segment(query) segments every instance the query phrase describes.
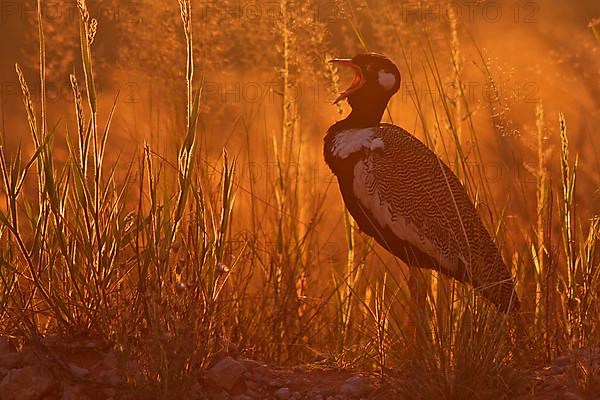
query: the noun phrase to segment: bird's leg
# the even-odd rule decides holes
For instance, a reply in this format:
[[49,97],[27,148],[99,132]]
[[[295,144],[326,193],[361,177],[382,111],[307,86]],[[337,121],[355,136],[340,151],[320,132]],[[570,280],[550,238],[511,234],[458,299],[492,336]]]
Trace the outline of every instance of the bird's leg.
[[409,323],[412,325],[410,334],[417,348],[421,348],[428,335],[427,325],[423,322],[429,320],[427,304],[427,293],[431,278],[431,274],[426,270],[410,267],[408,274],[408,281],[413,311]]

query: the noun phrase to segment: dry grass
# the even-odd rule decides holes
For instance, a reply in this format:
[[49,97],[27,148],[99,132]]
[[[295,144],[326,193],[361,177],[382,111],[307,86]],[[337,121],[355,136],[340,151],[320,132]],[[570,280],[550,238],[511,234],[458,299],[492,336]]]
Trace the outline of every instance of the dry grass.
[[[336,196],[330,180],[322,186],[296,178],[291,164],[308,171],[320,155],[320,142],[307,137],[299,101],[292,94],[301,74],[293,65],[308,52],[299,41],[295,17],[286,14],[286,1],[281,2],[282,17],[276,25],[282,88],[280,112],[267,119],[256,110],[240,122],[242,150],[237,154],[209,151],[210,133],[201,122],[202,77],[196,78],[191,1],[179,0],[187,54],[171,61],[185,71],[185,105],[177,112],[186,125],[175,131],[175,154],[150,141],[133,160],[107,161],[108,145],[117,98],[109,110],[100,110],[93,59],[96,31],[103,28],[90,16],[84,0],[78,0],[82,80],[71,74],[76,132],[66,132],[64,144],[57,142],[62,125],[48,125],[44,89],[37,110],[25,76],[16,65],[33,145],[12,152],[0,147],[3,205],[0,212],[0,333],[28,338],[50,335],[103,337],[119,351],[123,360],[137,364],[139,373],[128,380],[142,393],[159,393],[161,398],[174,398],[191,384],[190,376],[222,352],[239,352],[276,363],[329,362],[380,372],[384,377],[404,379],[407,397],[436,398],[501,398],[520,384],[515,369],[548,360],[567,349],[599,345],[600,275],[595,247],[600,235],[599,219],[586,220],[598,210],[580,210],[576,182],[580,169],[564,116],[547,118],[540,103],[534,116],[538,127],[531,136],[536,186],[532,192],[521,180],[504,189],[487,179],[484,132],[491,131],[501,153],[512,141],[501,95],[491,96],[484,110],[465,92],[464,59],[459,28],[453,23],[445,34],[449,58],[443,59],[427,36],[420,36],[423,51],[415,63],[399,40],[389,44],[410,82],[423,77],[428,91],[410,96],[415,111],[415,133],[451,164],[472,196],[516,277],[528,332],[526,342],[516,340],[511,323],[467,288],[429,271],[410,272],[358,232]],[[240,178],[240,159],[249,164],[264,154],[275,162],[273,179],[264,183]],[[475,61],[495,94],[499,92],[489,60],[474,43]],[[46,67],[44,26],[39,14],[39,80],[45,88]],[[406,27],[396,26],[390,13],[387,37],[400,37]],[[354,17],[351,28],[362,48],[369,45]],[[561,145],[555,155],[547,150],[548,135],[555,135]],[[335,87],[339,84],[338,72],[318,62]],[[527,165],[527,151],[523,145],[512,147],[522,165]],[[406,287],[409,280],[425,288],[419,298]],[[452,97],[443,81],[448,75],[459,90]],[[55,160],[55,147],[67,147],[67,160]],[[518,224],[509,214],[516,209],[529,210]],[[387,117],[397,116],[399,106],[392,101]],[[580,376],[585,388],[594,383],[585,373]],[[509,191],[523,192],[521,203]],[[339,229],[326,229],[337,219]],[[315,38],[314,46],[323,46],[322,38]]]

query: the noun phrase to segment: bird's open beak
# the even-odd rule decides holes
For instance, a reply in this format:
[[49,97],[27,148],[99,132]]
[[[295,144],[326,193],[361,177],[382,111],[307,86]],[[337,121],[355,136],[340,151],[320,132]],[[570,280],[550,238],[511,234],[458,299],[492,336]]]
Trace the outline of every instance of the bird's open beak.
[[336,104],[340,101],[346,98],[354,92],[361,88],[365,84],[365,80],[361,68],[357,64],[353,63],[351,59],[341,59],[337,58],[329,61],[330,62],[352,68],[355,72],[354,78],[350,86],[344,91],[335,99],[334,104]]

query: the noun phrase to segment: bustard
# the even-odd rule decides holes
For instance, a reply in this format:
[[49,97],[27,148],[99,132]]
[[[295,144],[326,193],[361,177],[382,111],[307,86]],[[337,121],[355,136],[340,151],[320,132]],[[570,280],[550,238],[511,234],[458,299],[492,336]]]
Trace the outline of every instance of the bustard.
[[351,59],[333,59],[334,63],[352,68],[356,74],[349,88],[339,95],[335,102],[347,99],[353,110],[348,116],[330,127],[324,141],[324,153],[325,161],[337,177],[344,203],[362,231],[373,238],[382,246],[410,266],[437,270],[462,282],[468,283],[503,311],[517,310],[519,306],[512,277],[490,235],[484,226],[464,187],[450,169],[438,156],[412,135],[398,126],[380,122],[389,100],[399,90],[401,78],[397,65],[384,56],[371,53],[357,55]]

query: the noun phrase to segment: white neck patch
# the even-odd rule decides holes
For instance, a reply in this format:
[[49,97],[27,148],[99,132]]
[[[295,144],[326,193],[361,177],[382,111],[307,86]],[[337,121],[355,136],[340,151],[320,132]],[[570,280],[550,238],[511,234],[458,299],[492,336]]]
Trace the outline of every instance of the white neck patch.
[[348,157],[352,154],[366,149],[372,151],[384,148],[384,143],[382,139],[376,136],[376,128],[372,127],[371,128],[355,129],[351,129],[339,132],[333,139],[332,153],[336,158],[344,159]]
[[393,73],[386,72],[385,70],[380,70],[378,74],[378,81],[381,86],[386,90],[391,90],[394,86],[396,83],[396,78]]

